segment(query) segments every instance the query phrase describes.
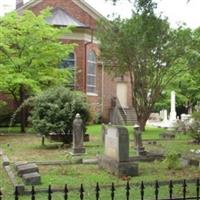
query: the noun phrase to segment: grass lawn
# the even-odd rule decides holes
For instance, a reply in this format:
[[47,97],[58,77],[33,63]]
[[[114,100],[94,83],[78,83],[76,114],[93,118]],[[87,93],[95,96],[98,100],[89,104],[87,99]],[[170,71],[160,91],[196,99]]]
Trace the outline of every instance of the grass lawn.
[[[125,177],[120,179],[112,175],[101,169],[98,169],[98,165],[86,165],[81,164],[77,165],[69,165],[47,166],[39,165],[40,172],[42,177],[42,185],[37,188],[47,188],[50,183],[54,187],[62,187],[67,183],[69,187],[79,187],[82,182],[86,188],[85,188],[87,199],[94,199],[94,187],[97,181],[102,185],[109,185],[113,182],[116,184],[125,184],[128,177]],[[71,160],[73,159],[68,153],[66,148],[62,148],[60,143],[52,143],[46,139],[45,146],[41,146],[41,138],[33,134],[27,134],[23,136],[18,135],[14,136],[0,136],[0,146],[7,155],[12,163],[16,161],[34,161],[57,160]],[[150,163],[146,162],[139,162],[139,176],[130,178],[130,183],[139,183],[143,180],[145,182],[159,180],[163,180],[190,179],[200,177],[200,170],[195,167],[179,168],[168,170],[165,162],[161,161],[155,161]],[[188,136],[183,135],[179,135],[175,140],[161,141],[157,141],[157,145],[145,145],[146,150],[158,152],[162,151],[166,154],[170,152],[174,152],[183,154],[187,153],[191,149],[198,149],[200,146],[189,143]],[[83,158],[95,158],[97,154],[101,155],[104,151],[101,142],[101,125],[92,125],[88,127],[87,131],[90,135],[90,142],[85,143],[87,153]],[[0,162],[0,187],[3,187],[3,193],[7,196],[6,200],[13,200],[9,195],[13,190],[11,184],[8,179],[7,176],[2,168],[2,164]],[[143,139],[159,139],[159,135],[164,129],[148,128],[143,135]],[[131,156],[135,155],[133,143],[133,132],[132,127],[127,127],[130,135],[130,154]],[[102,189],[102,199],[110,199],[110,189]],[[117,194],[117,198],[121,200],[125,192],[124,188],[119,188]],[[146,187],[146,194],[150,199],[150,194],[154,195],[154,189]],[[42,200],[47,198],[47,195],[39,195],[38,193],[37,200]],[[63,199],[63,194],[56,194],[55,200]],[[78,199],[76,194],[71,193],[70,199]],[[161,189],[161,193],[164,197],[168,189]],[[177,187],[177,193],[181,193],[182,189]],[[135,191],[135,190],[133,196],[136,197],[140,194]],[[30,197],[23,197],[22,200],[30,199]],[[191,192],[195,188],[191,187]]]

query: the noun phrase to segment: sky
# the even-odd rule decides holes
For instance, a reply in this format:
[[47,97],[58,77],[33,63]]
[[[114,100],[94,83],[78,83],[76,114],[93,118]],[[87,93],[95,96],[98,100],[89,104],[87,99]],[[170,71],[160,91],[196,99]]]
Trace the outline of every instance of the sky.
[[[176,27],[182,23],[186,23],[187,26],[191,28],[196,28],[200,26],[200,0],[190,0],[189,4],[187,0],[155,0],[158,4],[158,13],[163,13],[163,16],[167,16],[172,27]],[[111,2],[107,2],[104,0],[84,0],[87,2],[98,11],[102,14],[107,17],[108,15],[112,16],[112,12],[118,14],[122,17],[130,17],[132,12],[131,10],[132,6],[127,0],[120,0],[114,7]],[[0,0],[0,15],[3,15],[3,13],[7,12],[15,8],[15,0]],[[24,0],[24,2],[30,1],[28,0]]]

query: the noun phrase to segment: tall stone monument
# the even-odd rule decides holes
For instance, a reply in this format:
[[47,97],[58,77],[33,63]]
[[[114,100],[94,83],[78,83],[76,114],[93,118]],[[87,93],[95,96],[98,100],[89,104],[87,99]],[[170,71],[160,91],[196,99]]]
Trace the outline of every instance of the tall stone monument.
[[130,162],[129,153],[129,138],[127,129],[123,127],[108,126],[107,129],[105,136],[105,144],[104,155],[99,157],[98,160],[99,167],[105,169],[109,172],[115,175],[120,176],[131,176],[138,175],[138,166],[135,162],[131,161]]
[[176,101],[175,94],[176,96],[175,91],[171,91],[171,104],[170,117],[169,119],[171,122],[175,122],[176,120],[176,114],[177,116],[176,111]]
[[77,113],[73,122],[73,141],[72,150],[72,154],[76,155],[77,154],[81,154],[85,153],[85,149],[83,145],[84,132],[83,125],[83,121],[80,116],[81,115]]
[[143,156],[147,154],[147,151],[146,153],[144,146],[143,148],[142,137],[142,133],[140,129],[140,126],[136,124],[134,127],[134,139],[136,154],[138,156]]

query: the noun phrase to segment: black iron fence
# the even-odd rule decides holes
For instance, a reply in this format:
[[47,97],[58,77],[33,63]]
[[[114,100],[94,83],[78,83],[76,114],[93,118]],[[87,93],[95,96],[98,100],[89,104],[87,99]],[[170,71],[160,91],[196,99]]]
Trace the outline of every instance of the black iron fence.
[[[153,198],[149,199],[156,200],[190,200],[194,199],[196,200],[200,200],[200,179],[196,179],[198,180],[193,181],[194,192],[188,196],[188,182],[190,181],[183,180],[181,183],[181,192],[179,192],[178,196],[174,192],[174,185],[175,181],[170,181],[168,182],[166,190],[169,190],[165,193],[167,194],[165,198],[160,198],[160,187],[164,185],[162,182],[155,181],[155,183],[151,185],[152,186],[154,191]],[[37,200],[37,194],[42,193],[40,192],[46,193],[46,195],[45,199],[50,200],[57,200],[57,199],[53,197],[53,194],[57,192],[61,192],[63,197],[62,199],[65,200],[70,200],[69,195],[69,194],[74,192],[69,190],[67,185],[66,184],[62,190],[58,189],[53,189],[51,185],[50,184],[47,190],[36,190],[34,186],[31,187],[33,188],[29,191],[25,191],[24,195],[28,195],[30,200]],[[120,200],[121,200],[146,200],[145,194],[145,190],[147,185],[142,181],[137,187],[137,189],[139,185],[139,197],[132,197],[131,195],[131,191],[136,189],[136,186],[131,184],[128,182],[124,186],[124,190],[123,199],[121,197]],[[119,186],[122,187],[122,185],[115,185],[113,182],[109,187],[109,189],[106,193],[110,193],[108,199],[103,199],[105,200],[109,200],[109,199],[114,200],[118,199],[120,198],[116,198],[116,193],[119,187]],[[107,189],[108,187],[109,186],[102,186],[102,187],[97,183],[95,188],[93,188],[94,192],[93,200],[98,200],[102,199],[101,196],[101,189],[106,187]],[[82,183],[80,187],[78,190],[78,198],[75,199],[77,200],[86,200],[87,198],[85,195],[85,190],[83,185]],[[21,196],[18,190],[17,186],[13,195],[13,200],[20,200]],[[7,200],[2,191],[0,189],[0,200]]]

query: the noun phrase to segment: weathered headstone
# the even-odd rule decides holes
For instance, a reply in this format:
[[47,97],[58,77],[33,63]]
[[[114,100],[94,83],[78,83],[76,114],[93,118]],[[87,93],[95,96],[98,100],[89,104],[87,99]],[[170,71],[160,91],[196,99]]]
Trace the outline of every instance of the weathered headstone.
[[41,177],[39,173],[38,172],[35,172],[31,173],[23,174],[22,177],[23,180],[26,185],[39,185],[41,182]]
[[75,156],[77,154],[81,154],[85,153],[85,149],[83,145],[83,140],[84,142],[83,138],[84,136],[83,125],[83,121],[80,116],[81,115],[77,113],[75,118],[73,122],[73,141],[72,152]]
[[129,141],[128,132],[126,128],[122,127],[115,127],[109,126],[108,128],[107,126],[107,131],[105,137],[105,144],[104,155],[98,158],[99,167],[103,168],[112,173],[118,176],[131,176],[138,175],[138,166],[135,162],[131,162],[129,159]]
[[27,164],[18,166],[17,169],[18,175],[21,176],[24,174],[35,172],[39,172],[38,166],[36,164],[32,163],[33,164]]
[[147,153],[144,148],[143,146],[142,139],[142,133],[140,129],[140,126],[139,125],[135,125],[134,128],[134,139],[136,154],[138,156],[146,155]]

